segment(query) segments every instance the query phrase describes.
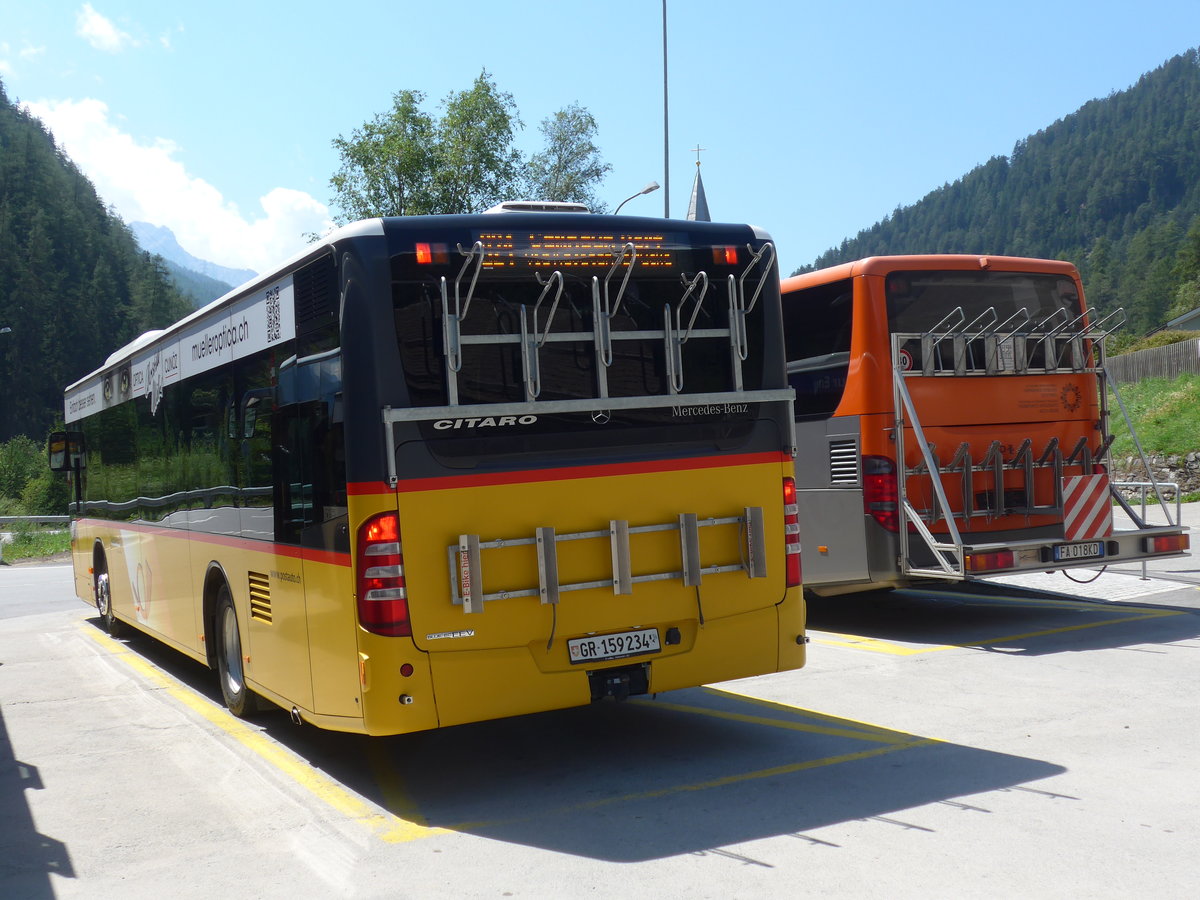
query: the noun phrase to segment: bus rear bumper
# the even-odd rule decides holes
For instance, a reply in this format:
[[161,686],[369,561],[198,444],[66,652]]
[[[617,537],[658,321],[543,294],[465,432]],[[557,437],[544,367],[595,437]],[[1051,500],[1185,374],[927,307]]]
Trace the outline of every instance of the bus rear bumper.
[[690,652],[664,656],[633,657],[595,668],[584,666],[561,672],[545,672],[526,648],[430,653],[430,664],[437,685],[436,699],[439,724],[445,726],[585,705],[593,701],[595,678],[588,673],[612,671],[643,665],[647,667],[645,693],[655,693],[802,667],[805,661],[804,606],[801,590],[793,588],[779,605],[707,621],[699,630]]
[[1177,525],[1114,532],[1110,535],[1090,540],[1039,540],[963,545],[963,569],[967,578],[1096,567],[1186,556],[1190,549],[1190,538],[1186,528]]

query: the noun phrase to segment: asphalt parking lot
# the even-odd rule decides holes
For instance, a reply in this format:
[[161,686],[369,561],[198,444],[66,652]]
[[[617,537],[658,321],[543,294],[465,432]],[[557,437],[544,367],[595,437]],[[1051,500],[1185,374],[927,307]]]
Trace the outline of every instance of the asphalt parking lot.
[[803,670],[641,699],[393,738],[369,739],[293,726],[281,711],[247,725],[226,715],[210,672],[147,640],[113,641],[73,593],[68,566],[0,567],[0,897],[623,897],[635,894],[696,897],[875,896],[1191,897],[1200,868],[1196,747],[1200,734],[1200,574],[1189,557],[1161,562],[1143,580],[1139,567],[1108,572],[1086,585],[1059,574],[811,602],[809,663]]

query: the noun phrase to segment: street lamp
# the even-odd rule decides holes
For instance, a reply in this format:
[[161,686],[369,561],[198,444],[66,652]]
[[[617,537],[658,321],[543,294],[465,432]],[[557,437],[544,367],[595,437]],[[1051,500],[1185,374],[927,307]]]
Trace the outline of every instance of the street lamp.
[[660,185],[655,181],[652,181],[643,188],[631,196],[622,201],[614,211],[614,215],[620,212],[620,210],[626,203],[635,198],[642,195],[647,194],[659,189]]

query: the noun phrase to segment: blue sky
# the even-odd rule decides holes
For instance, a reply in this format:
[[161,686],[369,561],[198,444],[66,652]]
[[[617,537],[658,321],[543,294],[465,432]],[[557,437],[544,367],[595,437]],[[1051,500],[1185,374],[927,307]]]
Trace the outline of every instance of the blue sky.
[[[225,265],[264,271],[302,247],[304,233],[325,230],[332,194],[328,181],[340,162],[330,142],[390,107],[393,93],[406,88],[425,92],[430,113],[449,92],[467,89],[483,68],[514,98],[526,126],[518,141],[527,154],[540,150],[539,122],[572,102],[588,107],[598,122],[598,144],[612,169],[600,192],[611,208],[652,179],[664,184],[662,0],[479,2],[270,2],[213,0],[185,6],[154,0],[0,0],[0,70],[9,98],[29,105],[122,218],[168,226],[192,254]],[[950,2],[667,1],[671,215],[685,215],[699,144],[709,206],[713,219],[751,222],[774,234],[785,274],[894,210],[955,179],[1089,101],[1129,87],[1143,74],[1200,42],[1200,4],[1197,0]],[[663,215],[664,190],[626,204],[626,213]]]

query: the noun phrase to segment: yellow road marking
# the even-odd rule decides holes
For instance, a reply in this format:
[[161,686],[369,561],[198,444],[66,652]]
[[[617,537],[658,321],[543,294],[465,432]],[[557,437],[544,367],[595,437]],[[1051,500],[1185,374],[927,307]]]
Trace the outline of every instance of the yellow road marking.
[[403,843],[439,834],[449,833],[450,829],[430,827],[406,788],[396,769],[384,751],[383,741],[376,739],[369,742],[367,752],[376,783],[383,795],[385,807],[395,814],[397,824],[379,836],[384,841],[390,843]]
[[785,713],[794,714],[798,712],[807,718],[836,724],[840,726],[850,725],[862,730],[879,735],[899,735],[919,740],[919,736],[898,731],[889,727],[821,713],[816,711],[758,698],[737,691],[728,687],[722,688],[702,687],[701,691],[718,696],[734,696],[744,702],[773,709]]
[[81,626],[80,631],[106,651],[152,684],[260,757],[318,799],[349,819],[357,821],[389,842],[400,842],[431,836],[440,830],[425,827],[379,809],[334,781],[323,776],[275,742],[214,704],[175,682],[121,643],[97,632],[90,626]]
[[902,656],[915,655],[953,649],[968,649],[1020,640],[1148,619],[1160,618],[1186,614],[1176,610],[1155,610],[1136,615],[1130,615],[1098,621],[1072,625],[962,643],[913,647],[896,644],[867,637],[831,632],[820,632],[834,636],[835,640],[813,637],[812,642],[820,644]]
[[644,703],[648,706],[702,715],[714,718],[750,724],[762,725],[785,730],[789,730],[889,744],[903,744],[911,741],[911,737],[897,733],[890,735],[874,732],[865,732],[841,728],[833,728],[799,722],[790,722],[779,719],[723,711],[705,707],[672,703],[660,699]]
[[1002,606],[1039,608],[1088,609],[1093,610],[1106,607],[1115,608],[1152,609],[1147,606],[1129,606],[1119,607],[1105,601],[1063,598],[1047,598],[996,596],[990,597],[984,595],[958,591],[940,590],[933,596],[925,599],[934,599],[949,598],[966,601],[961,605],[989,607]]
[[[708,790],[750,781],[781,776],[832,765],[862,760],[885,755],[902,750],[933,745],[942,742],[931,738],[920,738],[914,740],[841,755],[777,766],[744,773],[720,777],[704,781],[609,797],[537,812],[537,816],[564,814],[621,803],[660,799],[678,794]],[[503,820],[467,822],[454,826],[454,830],[465,830],[499,826],[528,820],[531,816]]]
[[[954,645],[946,645],[923,647],[908,647],[869,637],[832,632],[815,632],[810,628],[809,633],[811,642],[816,644],[866,650],[873,652],[902,656],[913,655],[948,649],[952,649]],[[816,634],[829,634],[833,639],[815,637]]]
[[[401,815],[381,809],[319,773],[277,743],[194,692],[178,684],[121,643],[82,625],[80,632],[147,681],[247,748],[321,801],[351,820],[357,821],[387,843],[402,843],[438,835],[528,820],[532,815],[505,820],[465,822],[445,828],[428,826],[387,757],[381,742],[369,742],[368,756],[387,807]],[[653,701],[655,706],[734,721],[884,744],[866,750],[717,777],[709,780],[631,793],[535,812],[536,816],[562,814],[621,803],[660,799],[672,795],[701,791],[877,757],[897,751],[942,743],[934,738],[922,738],[859,722],[863,730],[812,725],[775,718],[734,713],[702,707]],[[828,722],[848,721],[798,708],[705,687],[712,694],[734,696],[749,703]]]

